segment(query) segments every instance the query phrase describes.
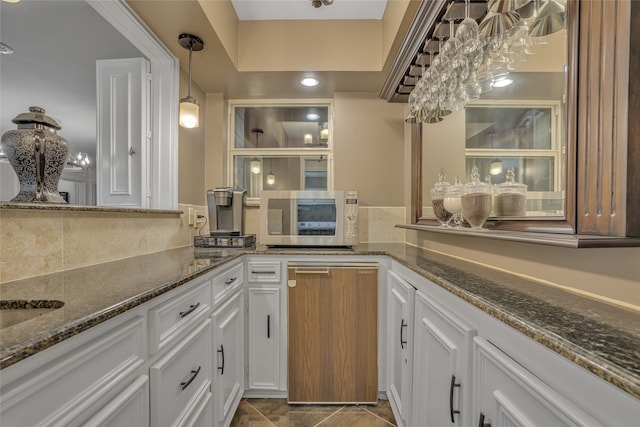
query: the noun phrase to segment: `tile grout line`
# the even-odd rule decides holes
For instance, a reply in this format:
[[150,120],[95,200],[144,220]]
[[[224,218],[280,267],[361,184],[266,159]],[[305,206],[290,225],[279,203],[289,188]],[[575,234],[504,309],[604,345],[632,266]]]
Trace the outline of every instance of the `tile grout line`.
[[363,409],[381,420],[390,425],[394,427],[398,427],[397,426],[396,424],[391,424],[390,422],[374,413],[370,411],[367,409],[368,408],[362,407]]
[[275,427],[278,427],[270,420],[259,410],[254,406],[247,400],[245,400],[246,403],[257,412],[269,423]]
[[322,420],[318,423],[314,425],[314,427],[318,427],[319,426],[324,422],[326,421],[345,408],[347,406],[342,406],[342,407],[338,409]]

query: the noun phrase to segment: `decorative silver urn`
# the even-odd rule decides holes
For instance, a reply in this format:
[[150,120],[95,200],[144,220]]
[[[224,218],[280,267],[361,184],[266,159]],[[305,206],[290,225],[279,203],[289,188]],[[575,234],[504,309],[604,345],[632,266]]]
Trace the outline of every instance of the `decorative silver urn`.
[[65,200],[58,194],[58,183],[68,157],[69,147],[67,141],[55,132],[62,127],[53,119],[45,115],[45,111],[42,107],[31,106],[28,113],[21,113],[11,121],[17,125],[17,129],[8,131],[2,136],[3,149],[19,180],[21,190],[10,202],[38,202],[66,204]]

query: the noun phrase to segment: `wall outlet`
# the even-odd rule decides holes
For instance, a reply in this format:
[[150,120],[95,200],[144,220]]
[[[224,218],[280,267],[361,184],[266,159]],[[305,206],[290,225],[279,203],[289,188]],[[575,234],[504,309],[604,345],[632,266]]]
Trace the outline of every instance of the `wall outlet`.
[[193,226],[197,228],[199,225],[200,221],[198,217],[198,216],[200,212],[198,211],[200,210],[194,209],[194,222]]
[[194,208],[188,208],[188,225],[191,226],[195,226],[196,221],[196,217],[195,212],[196,212]]

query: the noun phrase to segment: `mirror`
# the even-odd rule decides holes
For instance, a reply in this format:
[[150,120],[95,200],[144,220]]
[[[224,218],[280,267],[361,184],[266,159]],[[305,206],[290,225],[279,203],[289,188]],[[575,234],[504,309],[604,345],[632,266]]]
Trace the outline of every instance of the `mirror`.
[[[58,121],[63,128],[57,133],[68,141],[73,160],[79,152],[90,159],[90,167],[68,165],[60,180],[59,191],[65,192],[71,204],[93,205],[96,200],[96,168],[96,59],[146,58],[150,62],[153,78],[150,96],[158,101],[150,108],[153,142],[143,141],[143,145],[157,146],[159,150],[153,152],[142,148],[148,156],[136,159],[135,164],[150,177],[142,194],[152,194],[151,198],[143,198],[134,206],[148,208],[177,209],[177,166],[177,130],[170,123],[177,123],[177,111],[172,107],[178,97],[177,75],[179,71],[177,59],[141,23],[124,1],[99,2],[23,0],[17,3],[1,2],[1,41],[13,48],[14,54],[4,55],[0,64],[2,94],[0,124],[2,134],[17,127],[11,120],[18,114],[28,111],[30,105],[42,106],[49,115]],[[6,159],[0,159],[0,201],[9,201],[17,192],[18,179]]]
[[330,129],[332,128],[331,117],[331,103],[303,102],[288,103],[274,100],[271,105],[249,105],[244,103],[232,104],[233,113],[230,128],[235,129],[233,140],[229,141],[232,177],[234,187],[246,189],[248,204],[257,204],[261,190],[330,190],[331,146]]
[[[418,124],[420,131],[414,139],[414,152],[421,157],[414,165],[414,182],[418,188],[414,192],[414,200],[419,195],[421,203],[415,207],[416,224],[437,225],[431,204],[430,190],[438,179],[440,169],[444,168],[447,182],[453,184],[455,176],[459,176],[462,183],[469,182],[472,166],[478,167],[481,179],[499,188],[504,188],[509,167],[513,167],[516,182],[527,186],[525,214],[515,217],[509,216],[508,221],[549,220],[565,221],[567,214],[566,198],[568,154],[574,150],[567,145],[567,112],[569,57],[568,32],[564,29],[543,38],[546,45],[538,47],[537,52],[511,58],[518,65],[495,74],[490,81],[481,82],[482,92],[477,100],[470,101],[463,110],[453,111],[439,122]],[[494,208],[490,217],[495,225],[508,218],[497,215]],[[518,229],[512,224],[508,229]],[[498,83],[510,83],[503,86]]]

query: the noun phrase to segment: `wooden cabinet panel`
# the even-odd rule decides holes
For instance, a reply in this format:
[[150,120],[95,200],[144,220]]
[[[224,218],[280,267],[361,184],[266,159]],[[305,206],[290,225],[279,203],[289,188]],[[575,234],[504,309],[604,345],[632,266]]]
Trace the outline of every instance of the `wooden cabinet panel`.
[[327,268],[301,269],[289,268],[288,311],[288,335],[289,402],[377,402],[377,268]]

